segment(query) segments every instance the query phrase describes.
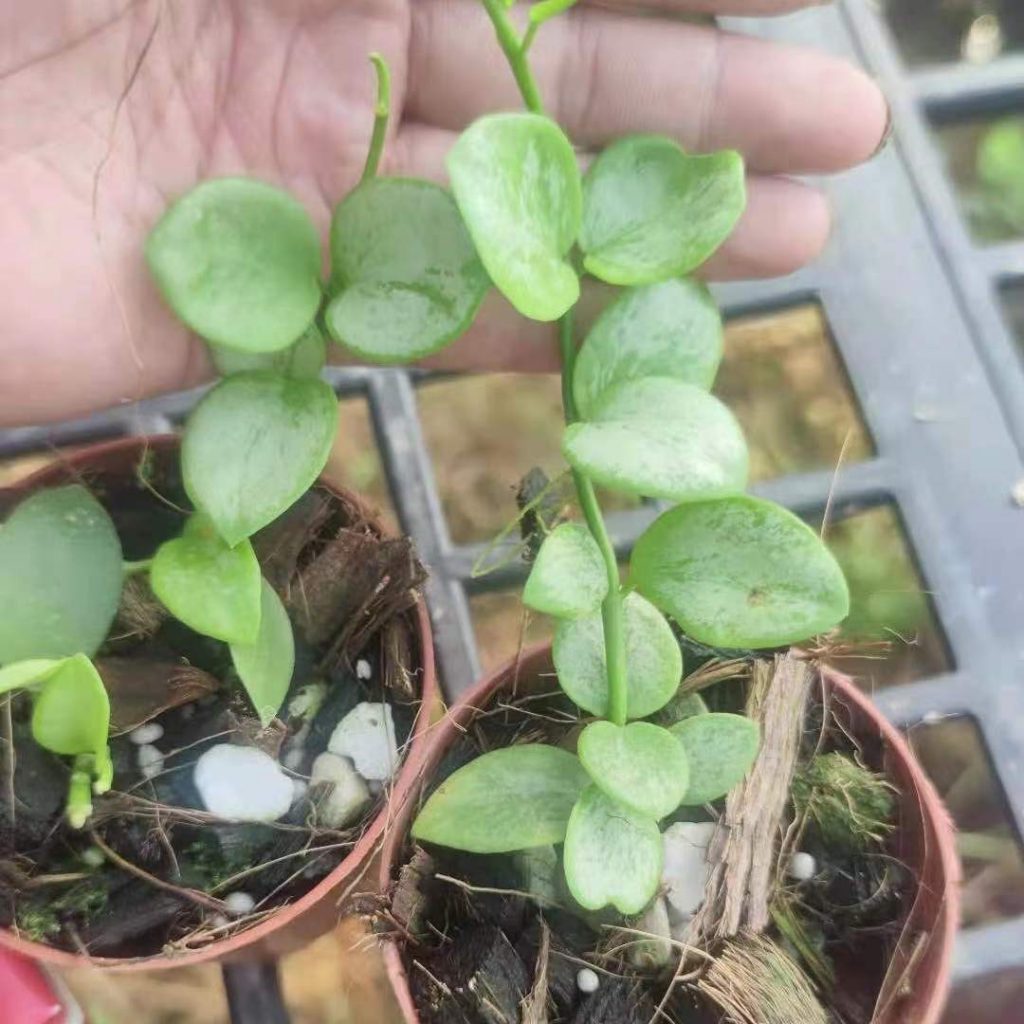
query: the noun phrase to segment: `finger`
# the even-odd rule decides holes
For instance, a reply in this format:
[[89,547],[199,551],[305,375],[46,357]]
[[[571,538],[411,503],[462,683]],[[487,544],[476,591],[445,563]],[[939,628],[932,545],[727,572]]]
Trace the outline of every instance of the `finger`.
[[[597,149],[620,135],[646,131],[668,134],[696,152],[735,147],[743,153],[751,169],[764,173],[807,173],[840,170],[866,159],[876,150],[886,131],[889,109],[879,89],[863,72],[835,58],[809,50],[721,32],[713,28],[658,18],[642,18],[595,8],[580,8],[546,26],[530,55],[548,108],[578,144]],[[491,25],[474,0],[420,0],[414,6],[408,118],[457,131],[484,112],[522,106],[511,73],[502,67]]]

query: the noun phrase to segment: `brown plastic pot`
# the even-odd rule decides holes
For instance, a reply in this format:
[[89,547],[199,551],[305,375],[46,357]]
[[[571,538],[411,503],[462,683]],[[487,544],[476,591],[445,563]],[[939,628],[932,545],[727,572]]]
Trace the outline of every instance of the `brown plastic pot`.
[[[878,997],[872,1024],[938,1024],[948,995],[953,947],[959,920],[960,865],[956,851],[954,825],[906,741],[849,678],[827,669],[822,672],[825,694],[858,738],[882,741],[884,770],[898,791],[900,822],[896,853],[918,881],[918,889],[894,955],[886,983]],[[452,745],[462,736],[477,714],[487,709],[501,692],[554,673],[549,643],[534,646],[487,677],[464,695],[432,730],[419,785],[425,786]],[[379,889],[386,892],[392,886],[406,843],[410,821],[419,801],[413,798],[404,805],[385,841],[380,864]],[[420,1024],[398,945],[389,940],[382,946],[388,975],[406,1024]],[[856,976],[846,976],[841,983],[857,985]]]
[[[173,955],[159,954],[136,958],[92,958],[21,938],[6,929],[0,929],[0,947],[54,967],[94,966],[110,970],[133,971],[174,968],[212,961],[265,960],[296,950],[338,923],[338,898],[375,873],[374,858],[397,812],[417,790],[431,718],[439,703],[431,626],[423,601],[419,601],[412,616],[415,640],[418,646],[421,687],[421,705],[414,724],[411,744],[386,804],[345,859],[310,891],[250,928],[196,950]],[[180,440],[171,434],[148,438],[129,438],[84,448],[45,467],[11,488],[0,488],[0,514],[31,491],[71,482],[88,482],[89,477],[133,474],[144,451],[166,454],[177,450]],[[353,493],[322,476],[318,482],[357,509],[382,536],[386,533],[375,513]]]

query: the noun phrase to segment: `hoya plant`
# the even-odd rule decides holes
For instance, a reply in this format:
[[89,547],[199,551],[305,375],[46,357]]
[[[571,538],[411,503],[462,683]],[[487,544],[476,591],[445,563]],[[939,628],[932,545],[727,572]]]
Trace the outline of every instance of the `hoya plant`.
[[[154,595],[186,626],[228,644],[238,678],[264,723],[277,713],[291,680],[295,654],[291,626],[275,591],[263,580],[250,538],[307,490],[323,469],[337,426],[336,395],[320,377],[329,341],[378,364],[414,361],[438,351],[466,331],[493,286],[525,317],[558,323],[566,426],[561,446],[571,469],[582,520],[553,528],[540,547],[523,596],[529,606],[558,620],[553,654],[561,689],[590,717],[575,750],[524,744],[484,755],[449,778],[427,802],[413,828],[419,839],[478,852],[504,852],[562,843],[567,883],[580,905],[637,913],[654,894],[661,867],[660,823],[680,807],[716,800],[740,780],[757,752],[758,730],[743,716],[700,712],[667,727],[650,720],[674,698],[684,669],[669,615],[692,639],[717,647],[770,648],[798,641],[833,626],[848,613],[847,585],[829,551],[805,524],[778,506],[745,495],[748,453],[731,413],[709,393],[722,353],[722,321],[706,288],[688,277],[727,239],[744,207],[744,168],[736,152],[690,156],[669,139],[648,135],[621,139],[597,157],[584,175],[569,139],[545,113],[527,56],[538,29],[573,0],[536,2],[522,37],[509,21],[505,0],[482,0],[525,100],[526,111],[485,116],[466,129],[448,156],[451,191],[430,182],[378,175],[390,108],[387,67],[378,57],[378,110],[363,179],[332,213],[327,274],[317,230],[300,203],[269,184],[237,177],[203,182],[168,208],[147,241],[146,258],[164,298],[184,323],[205,339],[223,379],[202,398],[186,425],[181,448],[182,483],[194,507],[180,533],[142,562],[124,563],[114,526],[98,502],[79,485],[47,491],[22,502],[0,530],[0,628],[0,689],[34,692],[33,731],[38,743],[73,759],[68,812],[73,825],[88,819],[90,791],[110,786],[108,699],[92,660],[110,630],[126,574],[146,574]],[[674,503],[639,539],[623,586],[594,486]],[[579,343],[574,312],[588,277],[618,287],[616,296]]]

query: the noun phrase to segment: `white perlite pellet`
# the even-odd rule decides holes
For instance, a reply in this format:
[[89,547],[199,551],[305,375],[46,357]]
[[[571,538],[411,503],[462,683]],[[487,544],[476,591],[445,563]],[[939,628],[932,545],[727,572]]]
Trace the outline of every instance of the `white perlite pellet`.
[[787,871],[790,877],[797,881],[809,881],[817,874],[817,864],[815,858],[807,852],[800,851],[793,854],[790,859]]
[[137,764],[142,775],[149,780],[162,773],[164,766],[164,755],[159,749],[147,743],[137,748]]
[[224,907],[228,914],[233,917],[243,917],[255,910],[256,902],[252,895],[243,891],[237,891],[226,895],[223,900]]
[[271,822],[285,815],[292,804],[294,792],[292,782],[274,759],[259,749],[224,743],[217,745],[204,752],[195,765],[193,779],[205,808],[220,817],[230,820],[256,822]]
[[389,781],[399,765],[395,728],[391,708],[389,704],[364,702],[356,705],[341,721],[332,734],[328,743],[328,751],[339,756],[349,758],[358,773],[367,781]]
[[591,994],[597,991],[600,985],[600,980],[598,974],[593,970],[589,968],[584,968],[579,970],[576,980],[578,989],[585,994]]
[[164,727],[157,722],[148,722],[132,730],[128,735],[129,740],[134,744],[141,746],[154,744],[164,736]]
[[356,675],[359,680],[366,681],[372,679],[372,669],[369,661],[365,659],[358,659],[356,666]]

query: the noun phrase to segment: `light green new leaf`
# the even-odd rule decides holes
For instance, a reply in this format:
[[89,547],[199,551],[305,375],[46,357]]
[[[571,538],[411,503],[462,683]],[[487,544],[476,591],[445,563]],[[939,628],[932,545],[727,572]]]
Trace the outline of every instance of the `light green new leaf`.
[[230,650],[233,664],[255,710],[265,727],[271,722],[281,707],[290,686],[295,664],[294,634],[287,613],[278,595],[266,580],[262,580],[259,631],[254,644],[231,643]]
[[768,648],[800,642],[837,624],[849,613],[849,592],[841,569],[818,535],[790,512],[768,501],[745,496],[713,501],[694,502],[670,510],[657,519],[638,540],[631,560],[631,579],[638,590],[675,619],[689,637],[713,647]]
[[486,116],[473,123],[460,137],[449,154],[447,164],[456,201],[490,278],[521,314],[537,320],[552,321],[563,315],[579,299],[579,279],[566,258],[579,232],[581,212],[581,179],[571,142],[553,121],[537,114],[507,113]]
[[35,700],[32,716],[32,734],[37,743],[49,750],[63,756],[94,754],[98,765],[97,776],[106,774],[104,767],[107,761],[107,741],[109,729],[109,699],[100,677],[90,660],[83,655],[76,655],[65,660],[45,682]]
[[182,536],[164,543],[156,552],[150,571],[150,584],[155,595],[178,620],[200,633],[229,643],[250,644],[255,642],[259,633],[261,604],[261,576],[259,564],[251,544],[246,538],[231,548],[222,540],[209,520],[200,513],[189,518]]
[[689,770],[686,752],[670,731],[648,722],[634,722],[620,728],[609,721],[597,721],[587,726],[580,735],[578,742],[578,756],[594,783],[607,796],[646,817],[658,820],[673,812],[681,804],[689,783]]
[[303,207],[287,193],[258,181],[239,178],[224,178],[201,183],[171,206],[150,234],[145,250],[149,266],[167,302],[187,325],[213,344],[254,352],[271,352],[288,347],[305,331],[315,316],[321,297],[321,253],[318,232]]
[[743,715],[720,713],[708,713],[687,718],[674,725],[670,731],[685,752],[690,766],[689,785],[680,801],[687,805],[701,805],[723,797],[744,778],[757,756],[760,743],[760,735],[757,723]]
[[730,235],[746,204],[743,160],[737,152],[729,151],[697,156],[687,155],[673,140],[658,136],[633,136],[616,141],[593,162],[584,180],[583,224],[579,240],[585,255],[585,269],[611,284],[632,285],[657,282],[684,275],[704,263]]
[[550,533],[542,544],[525,585],[523,596],[524,604],[537,611],[559,618],[574,618],[591,613],[600,606],[608,591],[608,578],[598,545],[587,528],[579,523],[563,523]]
[[590,781],[578,759],[563,749],[532,743],[503,748],[484,754],[452,774],[429,798],[413,825],[412,835],[419,840],[476,853],[502,853],[563,842],[572,807]]
[[[635,719],[648,717],[666,704],[676,692],[682,675],[683,663],[679,645],[668,622],[654,606],[638,594],[632,593],[625,597],[623,604],[628,686],[628,718]],[[608,684],[603,625],[600,612],[579,619],[562,621],[556,630],[553,646],[553,659],[560,685],[567,695],[580,707],[601,718],[608,714]]]
[[748,453],[741,429],[728,407],[699,387],[669,378],[651,377],[626,382],[604,393],[590,420],[569,425],[563,439],[563,453],[571,465],[595,481],[615,490],[677,501],[724,496],[744,491],[748,475]]
[[624,915],[639,914],[657,893],[663,862],[663,846],[656,820],[634,812],[604,795],[596,786],[590,786],[581,796],[570,817],[564,848],[564,868],[570,892],[583,909],[597,911],[610,904]]
[[35,686],[43,682],[63,664],[63,660],[55,659],[31,659],[11,664],[0,669],[0,694],[5,694],[17,689]]
[[116,613],[123,582],[121,545],[108,514],[83,486],[73,485],[35,493],[20,503],[0,527],[0,665],[38,658],[61,658],[79,653],[94,654],[105,638]]
[[437,352],[469,327],[490,283],[451,194],[431,182],[403,179],[370,179],[348,195],[336,208],[331,226],[332,286],[339,291],[327,308],[326,321],[333,338],[364,358],[383,363],[407,362]]
[[232,547],[281,515],[313,484],[326,463],[337,430],[338,404],[330,385],[316,378],[290,378],[267,372],[240,373],[225,380],[203,398],[188,421],[182,443],[183,482],[190,498],[213,522],[221,537]]
[[626,381],[655,376],[673,378],[707,390],[712,384],[723,354],[723,332],[721,316],[705,285],[686,279],[671,279],[662,283],[628,290],[602,312],[590,330],[577,356],[573,376],[573,392],[580,417],[585,420],[592,417],[609,389]]
[[212,360],[221,377],[258,370],[268,370],[289,377],[317,377],[326,364],[327,347],[326,342],[318,327],[314,323],[294,343],[285,349],[268,353],[243,351],[215,345],[209,345]]

